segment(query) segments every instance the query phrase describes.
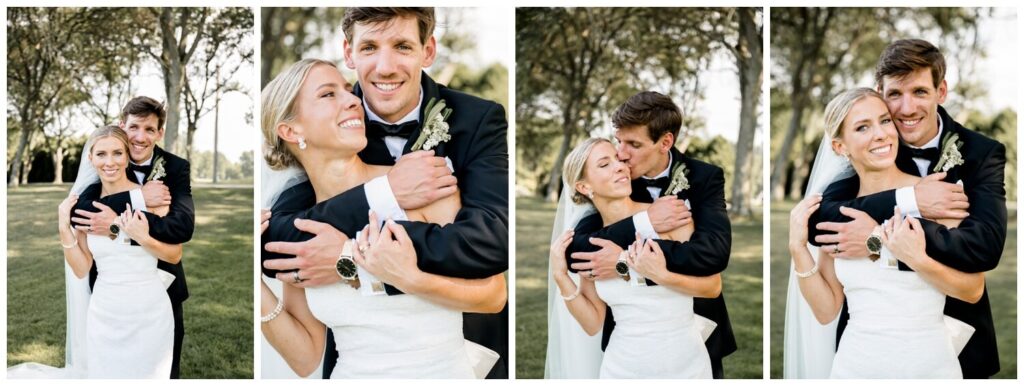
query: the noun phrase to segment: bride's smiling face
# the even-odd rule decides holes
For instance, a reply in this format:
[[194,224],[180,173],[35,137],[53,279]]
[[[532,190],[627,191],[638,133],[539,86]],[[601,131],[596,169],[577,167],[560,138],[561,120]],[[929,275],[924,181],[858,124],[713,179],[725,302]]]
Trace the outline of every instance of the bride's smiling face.
[[858,170],[877,170],[890,167],[894,164],[898,147],[898,132],[885,103],[879,98],[872,96],[866,96],[853,104],[840,127],[840,136],[832,140],[833,149],[838,154],[847,155],[854,166],[859,166]]
[[125,144],[116,138],[112,137],[104,137],[96,140],[92,146],[89,156],[90,161],[103,182],[115,182],[123,178],[127,178],[125,170],[129,161],[129,156],[127,148]]
[[627,197],[631,194],[630,171],[626,163],[618,160],[614,146],[608,142],[602,142],[595,145],[587,158],[584,168],[583,178],[576,183],[576,190],[585,195],[592,192],[595,197],[618,198]]
[[359,98],[348,91],[349,85],[337,69],[327,65],[317,65],[310,70],[295,99],[296,117],[292,123],[295,136],[303,138],[307,145],[306,149],[299,150],[299,152],[326,151],[334,152],[340,150],[358,152],[366,146],[366,139],[364,125],[364,114]]

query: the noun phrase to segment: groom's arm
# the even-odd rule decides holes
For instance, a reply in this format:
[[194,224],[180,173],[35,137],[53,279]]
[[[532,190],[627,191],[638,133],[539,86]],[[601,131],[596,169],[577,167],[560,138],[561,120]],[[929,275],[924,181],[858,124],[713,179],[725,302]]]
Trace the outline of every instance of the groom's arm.
[[[495,103],[491,110],[486,113],[469,146],[468,161],[457,170],[462,206],[453,223],[445,226],[428,223],[401,221],[416,249],[418,267],[425,272],[446,276],[464,278],[484,278],[506,271],[508,267],[508,162],[506,136],[507,130],[503,109]],[[271,222],[263,241],[304,241],[311,236],[293,228],[294,219],[301,218],[328,223],[351,238],[369,222],[368,215],[370,207],[364,184],[306,209],[297,208],[302,204],[288,205],[286,194],[282,195],[272,212]],[[276,256],[264,251],[263,256]]]
[[961,222],[958,227],[951,229],[932,221],[921,220],[926,239],[926,252],[932,258],[954,269],[969,273],[984,272],[996,268],[1003,252],[1007,231],[1007,213],[1005,200],[1004,175],[1006,159],[1005,146],[1000,143],[995,143],[988,153],[980,159],[978,169],[960,175],[971,177],[976,183],[963,187],[970,204],[968,217]]
[[182,244],[190,241],[194,232],[194,204],[191,192],[190,167],[188,160],[167,158],[168,173],[163,181],[171,193],[171,202],[168,214],[162,217],[149,212],[145,212],[150,228],[150,235],[160,241],[170,244]]
[[[705,175],[692,175],[690,179],[693,187],[689,190],[692,194],[689,198],[692,207],[690,212],[696,229],[688,242],[679,242],[664,240],[657,240],[664,253],[668,270],[675,273],[699,276],[707,276],[724,271],[728,264],[731,247],[731,227],[725,205],[724,192],[724,174],[720,168],[714,167]],[[608,240],[620,246],[627,246],[635,240],[637,229],[635,223],[644,221],[635,216],[612,224],[607,227],[591,232],[587,232],[579,226],[567,251],[567,257],[574,252],[592,252],[598,250],[598,246],[592,245],[589,238],[598,238]],[[701,170],[702,174],[709,170]]]

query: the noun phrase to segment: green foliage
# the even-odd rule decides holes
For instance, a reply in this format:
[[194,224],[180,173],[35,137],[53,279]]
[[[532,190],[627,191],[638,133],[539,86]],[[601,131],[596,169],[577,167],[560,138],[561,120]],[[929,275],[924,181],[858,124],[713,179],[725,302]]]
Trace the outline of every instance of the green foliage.
[[977,111],[971,111],[963,124],[966,128],[975,130],[1003,144],[1006,149],[1006,167],[1004,171],[1004,178],[1007,202],[1015,202],[1017,197],[1017,113],[1011,108],[1006,108],[990,116],[986,116]]
[[[252,189],[223,189],[193,188],[196,211],[196,229],[193,240],[185,245],[183,260],[191,297],[184,303],[185,330],[181,368],[182,379],[253,378],[253,220]],[[56,206],[67,194],[68,186],[35,185],[9,191],[8,195],[7,350],[8,366],[29,361],[61,367],[64,363],[65,306],[63,258],[56,242]]]
[[[237,180],[250,179],[253,177],[252,161],[252,151],[247,151],[242,154],[237,162],[230,161],[223,153],[218,153],[218,182]],[[194,151],[190,162],[192,171],[192,179],[196,181],[210,181],[213,177],[213,152],[208,150],[206,151]]]

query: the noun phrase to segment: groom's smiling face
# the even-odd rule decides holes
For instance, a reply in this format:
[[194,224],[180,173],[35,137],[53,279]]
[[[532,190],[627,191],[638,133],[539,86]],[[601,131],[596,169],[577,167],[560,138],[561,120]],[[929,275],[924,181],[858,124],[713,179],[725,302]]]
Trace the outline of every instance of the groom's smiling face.
[[156,144],[163,138],[164,130],[159,127],[159,119],[157,115],[153,114],[149,114],[144,116],[136,115],[128,115],[125,122],[121,122],[121,128],[127,133],[129,141],[129,150],[132,162],[143,162],[151,158]]
[[431,66],[436,55],[436,43],[432,36],[422,39],[419,31],[417,19],[413,17],[399,17],[384,22],[374,23],[358,23],[354,25],[352,36],[344,44],[346,66],[355,70],[366,101],[373,112],[388,122],[395,122],[408,114],[418,106],[422,68]]
[[903,141],[913,146],[920,147],[926,144],[938,135],[938,106],[943,103],[947,94],[947,86],[945,80],[941,80],[936,87],[930,68],[925,67],[901,77],[888,76],[884,77],[879,91],[882,95]]

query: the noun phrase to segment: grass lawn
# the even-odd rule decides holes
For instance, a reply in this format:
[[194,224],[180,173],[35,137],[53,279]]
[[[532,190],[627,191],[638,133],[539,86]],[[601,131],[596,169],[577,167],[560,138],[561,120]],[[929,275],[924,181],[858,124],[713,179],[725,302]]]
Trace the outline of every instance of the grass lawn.
[[[516,204],[516,378],[543,378],[547,338],[547,292],[548,249],[556,205],[533,198],[518,197]],[[729,268],[723,275],[727,305],[739,349],[724,359],[725,378],[749,378],[760,379],[762,375],[762,349],[763,335],[762,226],[760,221],[749,221],[742,223],[733,223],[733,245]]]
[[[986,273],[986,283],[990,299],[995,327],[1001,370],[993,378],[1016,378],[1017,327],[1017,288],[1016,284],[1017,244],[1016,236],[1017,228],[1015,210],[1011,210],[1006,243],[999,266],[994,271]],[[771,378],[781,378],[783,366],[783,347],[785,299],[789,276],[790,258],[787,246],[789,213],[795,203],[788,202],[774,202],[771,207],[771,223],[772,235],[770,271],[771,298],[770,339],[771,348],[770,359],[771,363],[770,372]]]
[[[181,378],[253,378],[253,230],[252,189],[193,188],[196,207],[196,228],[192,241],[185,245],[183,257],[190,297],[184,304],[185,335],[181,367]],[[62,254],[56,231],[57,206],[67,193],[70,185],[32,185],[8,191],[8,235],[7,312],[8,366],[29,361],[58,366],[64,366],[65,304]]]

